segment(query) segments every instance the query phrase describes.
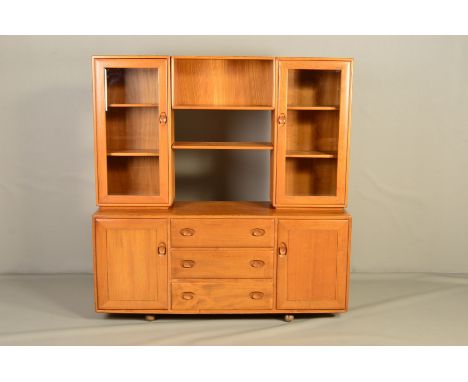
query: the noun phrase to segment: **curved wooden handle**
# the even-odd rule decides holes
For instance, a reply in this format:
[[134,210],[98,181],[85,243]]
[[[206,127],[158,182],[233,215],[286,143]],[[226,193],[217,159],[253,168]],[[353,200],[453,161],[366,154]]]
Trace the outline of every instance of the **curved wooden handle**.
[[265,234],[265,230],[260,228],[255,228],[251,230],[251,235],[255,237],[263,236]]
[[162,242],[158,245],[158,254],[161,255],[166,255],[167,251],[166,243]]
[[256,300],[262,299],[264,297],[264,293],[259,291],[254,291],[249,294],[250,298]]
[[278,124],[280,125],[284,125],[286,122],[286,117],[284,113],[281,113],[278,118]]
[[264,266],[265,264],[265,262],[264,261],[255,259],[255,260],[250,261],[250,266],[254,268],[260,268]]
[[195,264],[195,261],[191,260],[182,260],[181,262],[181,266],[184,268],[193,268]]
[[184,228],[180,230],[180,234],[183,236],[189,237],[187,236],[193,236],[195,234],[195,230],[190,228]]
[[285,256],[287,253],[287,247],[286,243],[282,242],[283,243],[280,243],[278,250],[278,254],[281,256]]
[[195,296],[196,295],[192,292],[183,292],[181,296],[183,298],[181,299],[188,300],[192,300]]

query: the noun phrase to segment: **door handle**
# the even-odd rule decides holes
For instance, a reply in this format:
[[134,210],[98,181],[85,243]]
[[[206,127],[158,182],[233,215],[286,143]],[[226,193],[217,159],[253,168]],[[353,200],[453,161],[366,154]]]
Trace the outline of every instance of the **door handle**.
[[286,122],[286,115],[283,113],[281,113],[278,118],[278,124],[280,125],[284,125]]
[[285,256],[287,253],[287,247],[286,243],[282,242],[281,242],[278,248],[278,254],[281,256]]
[[160,115],[160,116],[159,120],[161,124],[166,124],[167,122],[167,116],[165,112],[162,112]]
[[158,246],[158,254],[161,255],[166,255],[167,251],[166,244],[163,242],[161,242]]

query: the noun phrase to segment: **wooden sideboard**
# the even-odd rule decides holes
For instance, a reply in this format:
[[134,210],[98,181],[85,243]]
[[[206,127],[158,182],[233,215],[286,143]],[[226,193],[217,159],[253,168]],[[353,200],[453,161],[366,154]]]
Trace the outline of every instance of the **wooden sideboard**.
[[[346,212],[351,102],[352,59],[239,57],[93,56],[96,185],[98,210],[93,217],[95,287],[96,311],[101,312],[145,314],[149,321],[157,314],[234,313],[267,313],[284,314],[287,321],[291,321],[296,313],[334,313],[347,311],[350,254],[351,216]],[[261,202],[241,201],[179,201],[176,197],[174,157],[181,150],[214,150],[265,151],[269,153],[270,200]],[[251,141],[175,140],[177,110],[204,110],[264,112],[270,113],[271,140],[267,141]]]

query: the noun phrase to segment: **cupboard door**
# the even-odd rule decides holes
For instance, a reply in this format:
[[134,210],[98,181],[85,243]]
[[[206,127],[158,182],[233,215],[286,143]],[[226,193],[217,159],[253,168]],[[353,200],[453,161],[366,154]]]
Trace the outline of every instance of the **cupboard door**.
[[346,301],[348,272],[348,233],[349,224],[347,220],[322,221],[316,220],[280,220],[278,227],[278,252],[277,305],[278,309],[345,309],[347,305]]
[[347,197],[348,127],[350,104],[351,61],[313,60],[279,60],[279,91],[277,129],[277,177],[276,206],[345,206]]
[[168,94],[168,59],[164,58],[153,59],[143,58],[94,58],[94,87],[96,148],[98,201],[99,205],[151,204],[162,205],[169,205],[169,189],[170,121],[167,102]]
[[95,254],[97,305],[99,309],[167,309],[168,301],[167,272],[167,220],[141,219],[97,219],[95,226]]

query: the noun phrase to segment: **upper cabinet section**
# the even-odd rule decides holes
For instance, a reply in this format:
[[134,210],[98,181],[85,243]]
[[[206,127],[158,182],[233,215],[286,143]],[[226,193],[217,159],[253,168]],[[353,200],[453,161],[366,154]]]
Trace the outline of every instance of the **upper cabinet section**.
[[168,167],[169,146],[168,109],[167,101],[168,91],[168,58],[95,58],[93,61],[94,81],[96,149],[98,205],[149,205],[169,205],[168,186],[169,182]]
[[[175,193],[175,169],[180,168],[174,161],[184,159],[179,150],[195,150],[205,156],[203,150],[227,150],[226,159],[234,149],[242,160],[242,170],[249,170],[254,157],[244,150],[257,150],[270,151],[270,169],[263,169],[270,174],[271,202],[276,207],[345,207],[347,203],[348,145],[351,93],[352,59],[248,57],[219,56],[214,57],[100,56],[93,58],[93,66],[96,176],[97,182],[97,204],[103,206],[172,206]],[[268,136],[254,140],[260,127],[247,121],[246,116],[256,118],[267,126]],[[214,132],[197,139],[203,135],[211,125]],[[183,136],[183,131],[187,137],[174,142],[174,136]],[[185,183],[185,187],[193,187],[193,179]],[[261,113],[267,118],[258,119]]]
[[297,59],[278,59],[279,75],[277,133],[277,157],[276,206],[281,207],[297,206],[302,207],[322,206],[339,207],[346,206],[347,196],[348,142],[351,87],[351,60]]
[[172,103],[174,109],[232,109],[255,110],[273,110],[275,103],[275,62],[273,58],[239,57],[173,57],[172,64],[173,87],[172,92]]

